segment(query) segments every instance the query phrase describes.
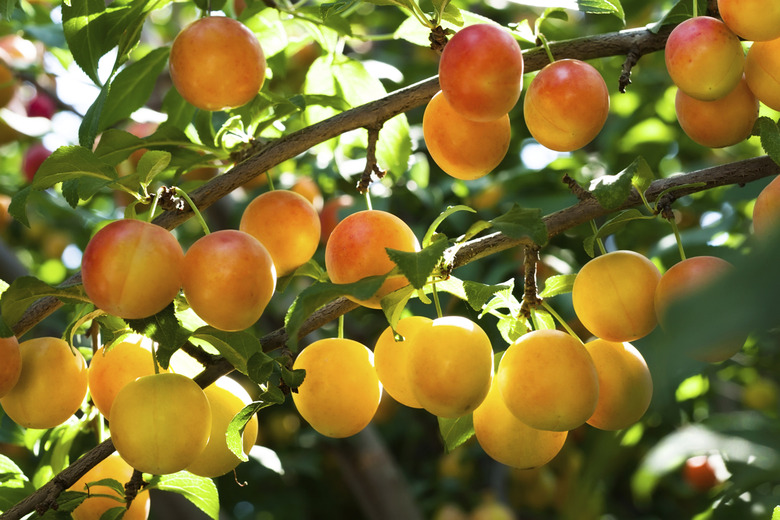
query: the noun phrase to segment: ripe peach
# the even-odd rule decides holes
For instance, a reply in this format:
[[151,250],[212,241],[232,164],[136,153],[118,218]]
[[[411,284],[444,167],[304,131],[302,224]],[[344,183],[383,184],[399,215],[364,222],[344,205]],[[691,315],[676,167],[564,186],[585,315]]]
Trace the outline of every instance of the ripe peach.
[[583,61],[571,59],[562,59],[546,65],[532,80],[527,90],[524,101],[524,118],[531,135],[542,145],[555,151],[572,151],[583,147],[589,143],[598,135],[605,123],[609,112],[609,92],[601,74],[591,65]]
[[763,0],[718,0],[718,10],[721,17],[728,27],[735,33],[747,41],[765,41],[780,38],[780,5],[776,2],[767,2]]
[[160,373],[141,377],[125,385],[118,393],[112,406],[109,421],[113,442],[117,451],[132,467],[140,471],[157,475],[162,475],[177,472],[189,466],[205,448],[211,431],[211,412],[209,402],[203,390],[191,379],[183,375],[174,373]]
[[17,86],[17,82],[12,71],[0,60],[0,107],[6,106],[16,94]]
[[498,388],[506,406],[517,418],[529,426],[537,429],[555,431],[569,431],[585,423],[595,410],[599,394],[599,381],[595,366],[587,350],[578,339],[563,331],[539,329],[525,334],[511,344],[502,357],[496,373]]
[[[204,392],[209,402],[212,414],[211,432],[208,443],[202,453],[187,467],[187,471],[197,475],[211,478],[223,475],[232,470],[242,461],[230,451],[227,445],[226,438],[227,429],[233,417],[252,401],[246,390],[236,381],[224,375],[214,383],[205,388]],[[257,439],[258,431],[258,421],[255,415],[246,425],[242,435],[242,446],[244,453],[248,454]]]
[[[113,453],[92,468],[72,485],[70,490],[87,492],[91,495],[112,495],[117,499],[101,496],[92,496],[86,499],[72,512],[73,520],[99,520],[104,513],[110,509],[125,506],[124,495],[120,495],[114,488],[103,485],[86,485],[105,479],[113,479],[124,485],[131,480],[134,470],[118,453]],[[150,493],[142,489],[134,499],[122,518],[126,520],[147,520],[150,510]]]
[[769,41],[755,42],[748,51],[745,63],[745,77],[752,92],[762,103],[775,110],[780,110],[780,38]]
[[57,110],[57,106],[54,100],[45,93],[40,92],[31,99],[27,105],[26,109],[28,117],[43,117],[49,119],[51,119]]
[[262,194],[253,199],[244,210],[240,222],[239,229],[253,236],[263,244],[270,254],[279,277],[289,275],[312,258],[319,245],[321,228],[319,216],[313,205],[302,195],[293,191],[281,190],[273,190]]
[[527,425],[510,412],[501,396],[496,377],[487,396],[473,414],[473,421],[476,439],[484,451],[493,459],[505,465],[516,468],[527,469],[542,466],[554,458],[560,451],[568,435],[566,431],[559,432],[535,429]]
[[736,87],[742,76],[745,59],[743,50],[738,37],[721,21],[715,18],[706,16],[697,16],[683,22],[673,29],[667,41],[665,49],[665,59],[667,70],[674,84],[688,95],[697,99],[709,101],[721,98]]
[[292,393],[293,401],[300,415],[320,434],[334,438],[344,438],[358,433],[368,425],[376,412],[380,401],[382,388],[374,369],[373,353],[359,342],[342,338],[326,338],[314,342],[302,350],[293,364],[293,369],[302,369],[306,371],[305,377],[297,392]]
[[339,214],[340,210],[351,207],[354,202],[354,198],[349,195],[339,195],[339,196],[329,199],[324,203],[320,213],[321,233],[320,240],[322,244],[326,244],[329,237],[336,225],[340,222],[341,218]]
[[35,143],[27,149],[23,158],[22,166],[22,170],[28,182],[32,182],[37,171],[45,160],[53,153],[41,143]]
[[409,380],[409,370],[407,361],[411,350],[415,348],[417,337],[416,333],[422,327],[431,323],[432,319],[421,316],[410,316],[399,320],[396,326],[396,332],[404,338],[400,341],[396,341],[392,327],[387,327],[380,335],[374,347],[374,357],[377,374],[386,392],[398,402],[412,408],[422,408],[422,406],[414,395]]
[[684,480],[697,492],[704,493],[715,487],[719,483],[719,479],[707,455],[698,455],[688,458],[685,462],[682,471]]
[[4,360],[0,367],[0,399],[4,396],[16,385],[21,373],[21,364],[22,360],[19,343],[15,336],[11,336],[4,338],[0,338],[0,359]]
[[240,107],[253,99],[264,83],[266,68],[266,60],[262,49],[254,33],[242,23],[230,18],[218,16],[208,16],[197,20],[184,27],[173,42],[169,60],[171,78],[174,85],[184,99],[200,109],[211,111]]
[[445,316],[421,325],[417,330],[406,360],[410,388],[414,396],[425,410],[439,417],[454,418],[468,414],[476,409],[488,393],[493,375],[493,352],[489,337],[479,325],[466,318],[458,316]]
[[519,99],[522,89],[524,62],[519,44],[509,32],[500,27],[489,24],[474,24],[458,31],[447,43],[442,52],[439,64],[439,80],[443,94],[452,108],[462,117],[470,120],[486,122],[501,118],[510,112]]
[[24,428],[48,429],[60,425],[73,415],[79,408],[86,397],[88,381],[86,362],[80,352],[61,339],[52,337],[41,337],[22,342],[19,346],[21,355],[21,373],[15,386],[0,399],[0,403],[8,417]]
[[572,292],[572,300],[575,313],[585,327],[598,338],[619,342],[636,340],[650,333],[657,324],[654,302],[656,288],[661,277],[660,271],[649,259],[633,251],[622,250],[612,252],[596,257],[584,265],[576,276]]
[[430,100],[425,109],[423,117],[423,133],[426,146],[435,163],[447,174],[460,180],[473,180],[485,176],[499,165],[507,153],[511,137],[511,125],[507,114],[491,121],[472,121],[461,116],[448,102],[441,91]]
[[141,319],[157,313],[169,305],[178,293],[181,286],[181,270],[184,254],[180,245],[171,233],[163,228],[141,220],[125,219],[111,222],[96,233],[89,242],[82,257],[82,280],[87,295],[97,307],[111,314],[128,319]]
[[[666,320],[665,314],[672,303],[681,298],[714,283],[734,268],[732,264],[720,258],[711,256],[700,256],[688,258],[674,265],[665,272],[661,278],[657,287],[654,299],[654,304],[659,321],[663,327]],[[702,361],[715,362],[723,361],[731,357],[741,349],[746,338],[733,338],[726,338],[716,345],[711,346],[704,350],[695,352],[694,357]]]
[[756,199],[753,209],[753,223],[754,233],[760,237],[764,237],[768,235],[772,229],[775,229],[780,221],[780,177],[775,177],[767,186],[763,188]]
[[604,430],[620,430],[628,427],[639,421],[649,407],[653,392],[653,381],[647,365],[640,352],[630,343],[611,342],[601,339],[596,339],[584,345],[590,355],[598,375],[599,394],[596,409],[587,422],[591,426]]
[[[386,274],[397,266],[386,253],[386,248],[409,252],[419,251],[420,247],[419,243],[413,232],[405,222],[389,212],[378,210],[364,210],[349,215],[334,228],[326,244],[325,259],[326,270],[332,282],[338,284],[346,284],[356,282],[366,277]],[[378,291],[371,297],[365,300],[352,299],[357,303],[367,307],[379,309],[381,298],[393,291],[408,285],[408,281],[403,275],[395,275],[387,278]]]
[[271,255],[259,241],[248,233],[238,230],[226,229],[211,233],[200,238],[189,248],[183,259],[181,273],[183,291],[192,310],[209,325],[225,331],[243,330],[253,325],[262,314],[274,293],[276,282],[276,273]]
[[39,50],[34,42],[24,38],[18,34],[14,33],[10,33],[0,37],[0,61],[4,62],[14,68],[19,69],[25,69],[30,67],[38,61],[39,55]]
[[701,145],[712,148],[717,148],[734,145],[750,137],[754,125],[758,117],[759,109],[759,101],[753,94],[743,78],[734,89],[723,97],[712,101],[701,101],[689,96],[679,89],[676,94],[675,105],[678,121],[683,130],[692,140]]
[[323,206],[323,198],[322,193],[316,181],[311,176],[302,176],[290,187],[290,191],[298,193],[305,197],[314,207],[318,212],[322,210]]
[[93,356],[89,366],[89,385],[90,393],[93,403],[105,417],[109,417],[111,406],[118,392],[128,383],[140,377],[154,373],[154,365],[152,356],[153,340],[138,334],[133,334],[114,345],[107,352],[105,346],[101,347]]

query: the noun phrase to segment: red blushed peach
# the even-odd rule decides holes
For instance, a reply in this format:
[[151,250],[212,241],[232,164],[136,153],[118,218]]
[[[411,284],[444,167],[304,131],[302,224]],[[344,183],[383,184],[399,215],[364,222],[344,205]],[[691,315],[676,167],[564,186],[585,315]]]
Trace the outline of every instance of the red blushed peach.
[[712,148],[717,148],[734,145],[748,138],[758,117],[759,109],[759,102],[743,78],[732,91],[722,98],[712,101],[702,101],[691,97],[678,89],[675,101],[675,105],[678,121],[683,130],[692,140],[701,145]]
[[720,20],[706,16],[698,16],[687,20],[678,25],[669,36],[665,49],[665,59],[667,70],[673,82],[688,95],[697,99],[710,101],[723,97],[735,87],[742,77],[745,58],[739,38]]
[[[386,248],[409,252],[420,250],[419,243],[413,232],[405,222],[393,214],[378,210],[364,210],[348,216],[335,227],[326,244],[325,257],[326,270],[332,282],[338,284],[353,283],[370,276],[385,275],[397,266],[386,253]],[[408,285],[408,281],[402,274],[387,278],[378,291],[371,297],[365,300],[352,299],[363,306],[379,309],[381,298],[393,291]]]
[[181,287],[181,276],[180,271],[184,255],[181,246],[169,231],[153,224],[137,220],[125,219],[112,222],[96,233],[87,245],[82,258],[82,280],[87,295],[96,306],[110,314],[129,319],[138,319],[150,316],[164,309],[175,298]]
[[752,92],[762,103],[775,110],[780,110],[780,37],[771,41],[755,42],[751,47],[748,52],[745,64],[745,77]]
[[464,28],[457,32],[444,47],[439,64],[439,79],[442,92],[454,110],[467,119],[486,122],[498,119],[507,114],[516,104],[521,94],[524,65],[522,53],[518,43],[509,32],[497,26],[486,24],[476,24]]
[[256,35],[243,24],[231,18],[216,16],[209,16],[195,21],[183,28],[174,41],[169,58],[171,80],[183,98],[194,106],[209,111],[222,110],[242,106],[254,98],[264,83],[266,67],[266,60]]
[[472,180],[480,178],[489,173],[499,165],[507,153],[511,137],[511,128],[509,116],[505,114],[498,119],[486,122],[472,121],[461,116],[448,102],[440,91],[431,99],[426,107],[423,118],[423,133],[426,146],[435,163],[447,174],[460,180]]
[[763,0],[718,0],[718,8],[720,16],[730,29],[745,40],[754,41],[765,41],[780,38],[780,3]]
[[[654,300],[654,304],[659,323],[664,326],[668,309],[671,304],[683,297],[691,294],[711,284],[715,283],[734,268],[732,264],[720,258],[711,256],[699,256],[688,258],[674,265],[665,272],[661,278],[656,289]],[[744,338],[728,338],[716,345],[709,346],[706,350],[697,351],[692,355],[697,359],[709,362],[717,362],[726,360],[740,350],[745,340]]]
[[761,237],[767,236],[772,229],[777,228],[778,222],[780,222],[780,177],[775,177],[761,192],[756,199],[753,210],[753,223],[754,233]]
[[354,198],[349,195],[341,195],[324,201],[323,207],[319,214],[320,218],[321,229],[320,242],[325,245],[329,237],[335,227],[341,220],[339,213],[342,209],[351,207],[354,203]]
[[230,331],[243,330],[251,326],[260,318],[275,290],[276,274],[272,258],[266,249],[255,237],[243,231],[227,229],[210,233],[197,240],[188,250],[182,263],[182,287],[188,302],[193,311],[208,324],[221,330]]
[[583,147],[593,140],[605,124],[609,110],[609,92],[601,74],[592,66],[579,60],[563,59],[547,65],[533,79],[527,90],[524,101],[524,118],[529,131],[538,142],[547,148],[558,151],[572,151]]

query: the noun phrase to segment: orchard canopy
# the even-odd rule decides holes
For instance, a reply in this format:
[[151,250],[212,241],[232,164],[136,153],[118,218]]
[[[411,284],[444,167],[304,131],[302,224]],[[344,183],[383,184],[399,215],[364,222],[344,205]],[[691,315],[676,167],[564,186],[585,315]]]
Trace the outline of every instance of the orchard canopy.
[[780,304],[780,230],[780,54],[780,2],[723,0],[431,0],[304,1],[272,0],[0,0],[0,519],[418,519],[780,519]]

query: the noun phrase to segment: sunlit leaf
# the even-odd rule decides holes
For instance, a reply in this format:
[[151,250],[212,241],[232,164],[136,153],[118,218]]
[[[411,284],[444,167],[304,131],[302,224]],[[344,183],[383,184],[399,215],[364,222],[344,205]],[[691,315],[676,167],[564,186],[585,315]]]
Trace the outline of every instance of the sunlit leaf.
[[440,261],[444,252],[448,245],[448,241],[441,236],[441,239],[434,241],[429,245],[418,252],[407,252],[387,248],[387,253],[390,258],[398,267],[400,271],[409,281],[414,288],[419,289],[423,287],[431,274]]
[[17,277],[4,292],[0,298],[0,314],[5,322],[11,327],[17,323],[32,304],[43,297],[54,297],[67,302],[89,302],[81,285],[73,285],[65,287],[54,287],[32,276]]
[[516,204],[508,212],[490,221],[495,229],[511,238],[518,239],[529,238],[537,245],[542,246],[546,244],[548,240],[547,229],[543,219],[541,210],[537,208],[532,209],[524,208]]
[[474,311],[480,311],[497,293],[511,289],[511,286],[505,284],[497,285],[488,285],[468,280],[463,282],[463,286],[467,296],[467,301]]
[[138,333],[148,337],[158,343],[157,354],[157,360],[163,368],[168,368],[171,356],[187,341],[191,334],[188,330],[182,327],[174,311],[174,304],[172,303],[161,311],[147,318],[126,320],[129,326]]
[[439,429],[446,450],[450,452],[471,438],[474,434],[474,430],[472,414],[468,414],[454,419],[438,417]]
[[539,294],[540,297],[547,298],[571,292],[577,274],[568,274],[566,275],[555,275],[547,278],[544,283],[544,289]]
[[212,479],[197,476],[185,471],[177,473],[159,476],[155,476],[150,480],[149,487],[153,489],[158,489],[179,494],[183,496],[211,518],[214,520],[219,520],[219,498],[217,489]]
[[256,336],[248,332],[241,331],[235,332],[228,332],[220,330],[210,326],[205,326],[195,330],[192,334],[193,337],[206,342],[210,344],[238,370],[244,374],[248,373],[247,361],[256,354],[262,351],[262,347]]
[[761,117],[757,122],[760,133],[760,138],[762,147],[767,154],[771,157],[774,162],[780,165],[780,129],[774,121],[767,117]]

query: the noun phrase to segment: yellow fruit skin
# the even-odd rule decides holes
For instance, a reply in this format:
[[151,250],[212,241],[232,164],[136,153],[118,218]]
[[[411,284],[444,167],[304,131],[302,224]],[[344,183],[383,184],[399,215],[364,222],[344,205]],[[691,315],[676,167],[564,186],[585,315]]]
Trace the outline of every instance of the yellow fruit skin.
[[173,473],[184,469],[193,462],[206,446],[211,429],[211,412],[208,400],[202,389],[191,379],[181,374],[161,373],[139,378],[127,384],[117,395],[112,406],[109,421],[113,442],[120,455],[133,467],[143,472],[160,475]]
[[755,42],[748,51],[744,67],[746,80],[753,94],[763,103],[774,110],[780,110],[780,38],[768,41]]
[[486,333],[477,324],[466,318],[457,316],[449,316],[436,319],[418,330],[416,340],[408,354],[409,382],[415,397],[425,410],[439,417],[454,418],[465,415],[475,410],[484,399],[489,390],[493,372],[493,353],[490,341]]
[[140,377],[154,373],[154,365],[151,351],[153,344],[152,340],[143,336],[135,334],[116,344],[107,353],[104,346],[97,351],[90,362],[89,371],[89,384],[90,394],[93,402],[98,409],[105,417],[109,417],[111,405],[120,389],[128,383]]
[[[230,450],[227,445],[226,438],[228,426],[235,415],[251,402],[251,398],[244,388],[237,382],[229,377],[223,376],[204,390],[209,402],[212,414],[211,432],[208,443],[203,451],[187,469],[191,473],[210,478],[220,476],[234,469],[241,461]],[[246,425],[242,437],[242,445],[244,453],[248,454],[257,439],[258,429],[258,419],[254,415]]]
[[296,392],[292,393],[294,403],[301,416],[317,431],[323,435],[334,438],[344,438],[358,433],[368,425],[376,412],[380,401],[382,388],[374,367],[373,353],[365,346],[356,341],[340,338],[329,338],[316,341],[305,348],[297,357],[292,368],[306,370],[305,379]]
[[587,421],[589,425],[604,430],[619,430],[629,427],[640,420],[649,407],[653,392],[653,381],[648,367],[640,352],[631,343],[619,343],[596,339],[585,344],[597,370],[599,383],[599,397],[595,412]]
[[650,333],[657,324],[654,301],[655,291],[661,277],[660,271],[650,260],[635,251],[613,251],[597,257],[583,266],[575,279],[572,292],[572,300],[575,313],[582,323],[594,336],[611,341],[623,342],[636,340]]
[[[87,492],[91,494],[105,494],[114,495],[118,498],[125,499],[112,488],[100,485],[85,488],[86,484],[105,479],[113,479],[125,485],[132,478],[133,468],[123,460],[118,453],[113,453],[92,468],[71,486],[70,490]],[[95,496],[88,498],[75,509],[72,514],[74,520],[99,520],[107,510],[118,507],[124,507],[124,503],[111,498]],[[123,520],[147,520],[150,510],[150,494],[142,489],[134,499],[130,507],[123,516]]]
[[579,340],[564,332],[556,330],[536,330],[523,335],[508,348],[501,359],[496,375],[499,390],[508,409],[520,420],[533,428],[555,431],[567,431],[578,427],[585,423],[595,410],[599,394],[598,376],[591,357]]
[[745,40],[754,41],[766,41],[780,38],[780,3],[774,1],[758,0],[718,0],[718,11],[723,20],[730,29]]
[[374,347],[374,360],[378,377],[384,388],[393,399],[406,406],[414,408],[422,408],[422,406],[414,395],[409,382],[409,375],[407,362],[409,353],[416,341],[416,333],[419,328],[432,322],[430,318],[419,316],[411,316],[399,320],[396,326],[396,331],[405,339],[401,341],[395,341],[393,329],[389,326],[381,333]]
[[86,361],[78,350],[73,349],[62,339],[50,337],[42,337],[25,341],[20,344],[22,363],[22,369],[17,383],[0,401],[5,413],[15,422],[24,428],[49,429],[63,423],[77,411],[86,397],[88,382],[88,375]]
[[4,396],[16,385],[21,373],[21,355],[19,343],[15,336],[4,338],[0,338],[0,358],[3,362],[0,365],[0,399]]
[[476,438],[483,450],[493,459],[505,465],[521,469],[528,469],[544,465],[554,458],[561,449],[569,433],[534,429],[516,418],[505,405],[495,380],[487,396],[479,407],[473,412],[473,420]]

